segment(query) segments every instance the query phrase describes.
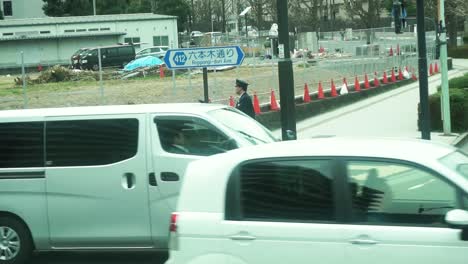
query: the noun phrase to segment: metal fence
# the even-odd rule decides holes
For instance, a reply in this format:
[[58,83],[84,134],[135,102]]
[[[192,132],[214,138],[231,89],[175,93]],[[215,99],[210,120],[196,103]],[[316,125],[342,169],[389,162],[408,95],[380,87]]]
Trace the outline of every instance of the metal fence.
[[[196,102],[203,97],[203,84],[201,70],[178,70],[167,72],[162,79],[158,73],[148,71],[139,78],[122,80],[117,73],[113,79],[106,79],[101,82],[93,80],[30,85],[25,86],[15,85],[12,77],[0,76],[0,109],[52,107],[118,104],[160,103],[175,102]],[[356,77],[362,82],[366,74],[371,81],[376,73],[381,78],[385,70],[389,76],[391,71],[400,68],[417,69],[417,53],[416,36],[412,31],[397,36],[388,28],[360,30],[347,33],[350,39],[340,40],[341,32],[321,32],[317,43],[327,52],[321,53],[312,51],[311,57],[299,56],[293,59],[295,90],[296,97],[303,95],[304,85],[308,84],[310,92],[316,91],[320,81],[325,89],[329,89],[332,79],[339,87],[345,78],[351,85]],[[261,37],[245,39],[240,35],[223,36],[220,43],[211,43],[214,45],[239,44],[250,54],[244,61],[243,66],[223,71],[212,69],[209,73],[209,97],[213,103],[228,104],[230,96],[234,96],[234,79],[243,79],[250,83],[249,93],[258,95],[261,103],[270,101],[271,90],[279,97],[277,58],[265,59],[264,54],[268,52],[265,48]],[[435,60],[435,32],[427,32],[428,58],[429,63]],[[32,71],[24,73],[34,79],[40,74]],[[372,43],[367,45],[368,35],[372,36]],[[116,70],[105,69],[106,74]],[[394,56],[389,56],[392,49]]]

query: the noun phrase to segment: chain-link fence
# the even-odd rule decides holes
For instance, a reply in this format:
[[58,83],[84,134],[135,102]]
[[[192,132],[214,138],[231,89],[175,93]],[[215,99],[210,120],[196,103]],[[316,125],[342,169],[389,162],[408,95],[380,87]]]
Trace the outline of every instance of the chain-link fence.
[[[196,102],[203,98],[203,79],[201,70],[186,70],[166,71],[164,76],[160,75],[159,70],[153,68],[140,70],[134,78],[122,79],[123,75],[116,73],[117,69],[103,69],[106,77],[101,83],[98,78],[54,83],[28,84],[23,91],[20,81],[14,79],[22,76],[0,76],[0,109],[75,106],[110,104],[131,104],[181,102]],[[320,81],[325,89],[329,89],[331,80],[339,87],[345,77],[350,85],[356,77],[362,82],[366,74],[371,81],[376,73],[378,77],[382,77],[384,70],[389,75],[392,70],[408,68],[409,72],[417,70],[417,52],[416,35],[412,30],[396,36],[390,27],[380,29],[360,30],[344,33],[351,38],[340,39],[343,32],[321,32],[318,41],[320,51],[311,50],[293,53],[295,90],[296,96],[302,96],[306,82],[311,92],[316,91]],[[213,103],[228,104],[230,96],[236,96],[234,90],[235,79],[243,79],[249,83],[249,93],[258,95],[261,103],[270,102],[270,94],[273,90],[279,96],[277,59],[264,57],[270,52],[264,45],[266,39],[265,32],[256,37],[242,35],[223,35],[214,41],[211,45],[240,45],[248,56],[240,67],[225,69],[209,69],[209,97]],[[435,33],[427,32],[428,63],[433,62],[435,57]],[[36,79],[40,74],[31,70],[25,74],[31,79]],[[368,44],[368,36],[372,37],[371,44]],[[298,45],[299,50],[307,48]]]

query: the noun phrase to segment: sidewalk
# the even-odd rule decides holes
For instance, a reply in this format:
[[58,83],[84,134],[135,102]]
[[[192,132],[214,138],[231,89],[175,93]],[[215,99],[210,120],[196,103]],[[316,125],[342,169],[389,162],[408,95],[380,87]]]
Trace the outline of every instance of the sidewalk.
[[[373,137],[421,138],[421,133],[417,129],[417,105],[419,101],[419,81],[386,93],[353,104],[303,121],[297,124],[298,137],[300,139],[321,136]],[[468,71],[468,60],[454,60],[454,69],[449,72],[449,79],[461,76]],[[451,136],[444,136],[439,132],[431,133],[431,140],[451,144],[457,139],[458,133]],[[441,73],[429,78],[429,94],[436,93],[437,87],[440,83]],[[280,136],[280,130],[276,130],[276,135]]]

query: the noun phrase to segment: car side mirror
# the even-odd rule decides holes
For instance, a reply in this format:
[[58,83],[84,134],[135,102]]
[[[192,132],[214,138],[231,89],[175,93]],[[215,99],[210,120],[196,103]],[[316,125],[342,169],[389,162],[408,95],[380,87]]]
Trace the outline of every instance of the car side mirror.
[[448,212],[445,217],[446,222],[450,224],[455,226],[459,226],[468,227],[468,211],[457,209],[456,209]]
[[462,229],[460,236],[461,241],[468,241],[468,211],[457,209],[448,212],[445,217],[446,222],[449,224]]

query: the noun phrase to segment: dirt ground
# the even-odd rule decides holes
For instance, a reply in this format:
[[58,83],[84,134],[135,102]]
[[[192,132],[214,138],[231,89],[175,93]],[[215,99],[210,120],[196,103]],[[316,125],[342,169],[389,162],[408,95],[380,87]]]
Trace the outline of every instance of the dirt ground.
[[[100,89],[99,82],[89,81],[52,83],[27,86],[27,108],[80,106],[106,104],[131,104],[154,103],[185,102],[196,102],[203,97],[203,80],[201,71],[192,71],[192,74],[178,74],[174,78],[170,75],[162,79],[157,76],[127,80],[109,80],[103,81],[103,89]],[[234,96],[234,83],[237,78],[245,80],[250,84],[248,92],[252,95],[256,92],[261,103],[269,102],[271,89],[275,91],[277,99],[279,99],[278,86],[278,71],[276,64],[265,63],[254,65],[247,65],[227,71],[209,73],[209,96],[212,102],[228,104],[230,96]],[[339,73],[314,66],[302,67],[297,62],[294,66],[295,90],[296,95],[302,95],[305,81],[309,84],[310,92],[316,91],[318,81],[328,81],[332,78],[338,78]],[[14,76],[0,76],[0,109],[15,109],[24,108],[25,102],[22,87],[14,85]],[[328,89],[329,84],[324,84],[324,88]],[[30,74],[33,79],[35,74]]]

